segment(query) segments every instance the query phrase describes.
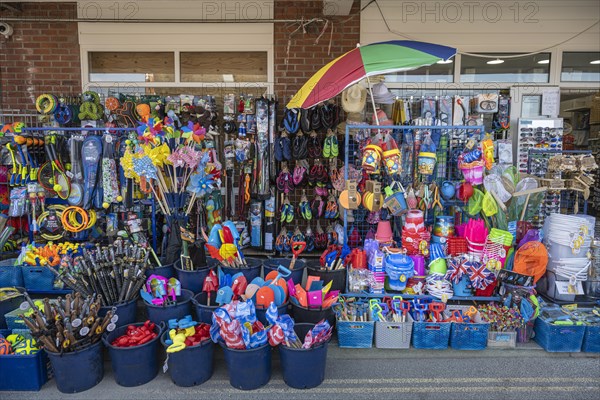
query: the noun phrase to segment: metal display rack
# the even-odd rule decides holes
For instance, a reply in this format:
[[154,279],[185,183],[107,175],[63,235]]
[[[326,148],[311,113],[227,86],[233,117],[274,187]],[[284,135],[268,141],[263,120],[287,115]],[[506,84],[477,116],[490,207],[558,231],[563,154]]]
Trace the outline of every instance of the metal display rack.
[[[360,159],[350,159],[352,153],[351,144],[351,131],[362,130],[392,130],[392,136],[402,150],[405,167],[399,176],[391,177],[384,172],[377,178],[384,186],[397,179],[407,188],[417,182],[431,183],[435,181],[439,184],[445,180],[459,181],[464,179],[457,165],[458,158],[469,138],[481,138],[484,134],[485,130],[484,126],[476,125],[458,125],[454,126],[426,125],[420,126],[398,125],[381,126],[373,125],[347,125],[345,135],[345,160],[344,177],[348,180],[348,168],[351,163],[360,167]],[[434,172],[430,177],[420,177],[415,171],[422,135],[427,131],[435,138],[437,160]],[[374,229],[372,225],[363,220],[368,212],[361,204],[358,209],[353,211],[354,219],[352,225],[358,228],[362,243],[369,230]],[[445,212],[453,213],[453,207],[461,207],[465,205],[462,201],[456,199],[448,201],[440,199]],[[345,241],[347,241],[349,229],[348,210],[344,210],[343,218],[344,222]],[[399,231],[400,218],[392,216],[391,221],[396,235]],[[428,217],[428,222],[433,223],[433,212]],[[382,210],[383,218],[387,218],[387,211]],[[356,152],[360,157],[360,152]]]
[[[351,160],[351,131],[362,130],[392,130],[392,135],[396,141],[399,148],[410,149],[410,154],[404,154],[409,160],[408,169],[403,171],[400,175],[392,178],[384,173],[378,178],[383,184],[390,183],[394,179],[398,179],[406,187],[417,182],[433,183],[434,181],[439,184],[445,180],[463,180],[463,176],[457,165],[458,156],[463,150],[468,139],[474,137],[478,139],[482,137],[485,131],[483,126],[460,125],[454,126],[416,126],[394,125],[388,126],[366,125],[347,125],[345,135],[345,164],[344,177],[348,180],[348,169],[350,164],[360,163],[360,160]],[[437,158],[436,166],[433,175],[427,178],[419,177],[415,172],[420,143],[414,140],[411,146],[406,146],[405,135],[417,136],[419,132],[430,132],[439,135],[436,152]],[[365,292],[349,292],[347,287],[344,296],[350,296],[374,298],[382,298],[388,296],[400,295],[405,299],[434,298],[430,295],[416,295],[397,293],[374,294]],[[448,300],[453,302],[464,301],[501,301],[500,296],[453,296]],[[462,207],[466,204],[459,200],[448,200],[440,199],[445,213],[450,212],[456,207]],[[358,227],[362,238],[371,227],[367,222],[357,222],[356,218],[352,225]],[[349,225],[348,216],[348,210],[344,210],[344,223],[345,239],[347,243]],[[392,224],[395,230],[399,230],[400,217],[391,217]],[[355,217],[367,212],[362,205],[355,212]],[[382,212],[387,216],[387,212],[383,210]],[[434,215],[430,215],[431,220]]]

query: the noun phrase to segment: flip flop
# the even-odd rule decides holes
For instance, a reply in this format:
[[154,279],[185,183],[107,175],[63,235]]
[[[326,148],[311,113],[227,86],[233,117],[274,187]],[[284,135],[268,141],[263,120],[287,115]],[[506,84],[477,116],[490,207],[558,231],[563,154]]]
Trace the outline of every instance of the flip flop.
[[288,161],[292,159],[291,145],[291,141],[289,137],[285,136],[281,138],[281,140],[282,154],[284,159]]
[[330,158],[332,155],[332,143],[330,139],[330,136],[327,136],[324,141],[322,154],[324,158]]
[[287,214],[286,217],[286,221],[287,223],[291,223],[293,221],[295,212],[294,211],[294,207],[290,204],[288,204]]
[[310,109],[302,109],[300,115],[300,127],[302,131],[306,134],[310,133],[311,129],[310,122],[311,115],[310,114]]
[[283,120],[283,126],[285,130],[291,134],[295,134],[299,131],[300,127],[300,109],[286,109]]
[[312,110],[313,111],[310,117],[311,129],[311,130],[318,131],[322,129],[321,116],[321,110],[322,106],[318,106],[313,107]]
[[281,137],[277,137],[274,142],[274,156],[276,161],[280,162],[284,161],[283,156],[283,151]]
[[329,137],[331,137],[331,155],[333,158],[338,157],[339,153],[339,148],[338,139],[336,135],[335,134]]

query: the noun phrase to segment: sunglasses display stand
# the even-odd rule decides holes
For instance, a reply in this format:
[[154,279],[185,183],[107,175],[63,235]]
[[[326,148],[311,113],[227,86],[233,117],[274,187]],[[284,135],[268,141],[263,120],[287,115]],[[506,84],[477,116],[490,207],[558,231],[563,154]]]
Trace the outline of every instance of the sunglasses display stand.
[[563,131],[563,118],[552,119],[548,118],[534,119],[524,119],[520,118],[518,122],[518,133],[516,145],[517,165],[519,172],[523,173],[527,172],[530,149],[535,150],[561,151],[563,149],[562,145]]

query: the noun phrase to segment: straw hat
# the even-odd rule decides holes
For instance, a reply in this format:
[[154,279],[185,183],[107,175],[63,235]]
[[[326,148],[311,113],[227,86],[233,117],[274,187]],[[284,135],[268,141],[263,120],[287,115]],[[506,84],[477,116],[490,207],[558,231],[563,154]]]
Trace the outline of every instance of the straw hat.
[[365,108],[366,102],[367,92],[365,88],[357,84],[356,84],[344,90],[342,94],[342,106],[345,112],[350,113],[356,113],[360,112]]

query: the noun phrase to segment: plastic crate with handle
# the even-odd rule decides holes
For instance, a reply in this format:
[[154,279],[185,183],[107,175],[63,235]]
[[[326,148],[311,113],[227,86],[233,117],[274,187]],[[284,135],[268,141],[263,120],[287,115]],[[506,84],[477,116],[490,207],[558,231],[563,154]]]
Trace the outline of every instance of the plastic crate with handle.
[[373,343],[374,327],[374,321],[341,321],[337,320],[337,326],[339,347],[348,348],[371,348]]
[[413,326],[413,318],[408,313],[405,322],[381,322],[379,321],[375,322],[375,347],[378,348],[401,349],[408,349],[410,345]]

